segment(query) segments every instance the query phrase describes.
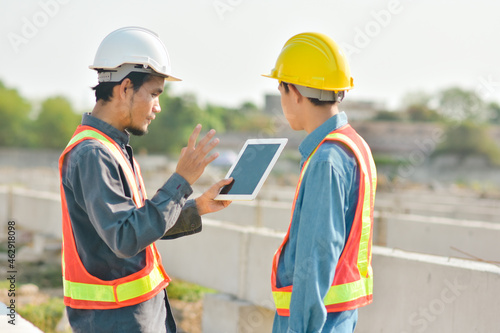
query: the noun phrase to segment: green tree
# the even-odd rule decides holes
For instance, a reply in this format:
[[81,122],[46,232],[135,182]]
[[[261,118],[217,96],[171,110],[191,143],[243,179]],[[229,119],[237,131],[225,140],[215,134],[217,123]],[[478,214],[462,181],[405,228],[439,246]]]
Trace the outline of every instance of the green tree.
[[70,139],[75,129],[80,121],[80,116],[74,112],[70,103],[65,97],[52,97],[47,99],[42,103],[41,110],[38,116],[35,126],[35,130],[38,140],[38,144],[40,147],[51,148],[64,148],[67,143]]
[[221,106],[217,106],[212,104],[207,104],[203,111],[203,118],[201,122],[203,126],[205,126],[208,128],[214,128],[218,133],[222,133],[226,131],[226,125],[229,125],[225,121],[228,113],[230,113],[229,109]]
[[442,120],[442,117],[434,110],[430,109],[427,105],[421,104],[414,104],[408,106],[405,111],[410,121],[419,122],[433,122]]
[[402,116],[401,113],[397,112],[387,111],[382,110],[384,111],[379,111],[375,117],[374,118],[375,121],[400,121],[402,120]]
[[452,154],[464,158],[470,156],[483,156],[487,158],[489,162],[495,165],[500,165],[500,150],[496,143],[491,137],[488,130],[488,126],[471,121],[465,121],[461,123],[448,126],[445,133],[445,140],[439,145],[434,153],[435,155],[446,154]]
[[29,145],[32,132],[29,131],[31,121],[29,118],[31,107],[30,103],[23,98],[18,92],[17,90],[7,88],[0,80],[0,146],[20,147]]
[[483,122],[487,120],[489,115],[487,111],[486,104],[476,92],[467,90],[457,87],[453,87],[441,91],[438,97],[438,106],[437,111],[444,117],[456,121],[466,121]]
[[500,124],[500,104],[499,104],[495,102],[490,102],[487,106],[487,108],[489,116],[490,121],[495,124]]
[[[174,153],[176,154],[180,153],[180,149],[187,144],[188,139],[196,124],[203,122],[204,118],[203,112],[198,105],[194,96],[189,94],[178,97],[171,96],[166,88],[164,93],[160,97],[161,112],[156,115],[156,119],[149,125],[149,134],[139,137],[133,137],[131,140],[136,149],[143,150],[150,152]],[[204,126],[205,131],[208,126]]]

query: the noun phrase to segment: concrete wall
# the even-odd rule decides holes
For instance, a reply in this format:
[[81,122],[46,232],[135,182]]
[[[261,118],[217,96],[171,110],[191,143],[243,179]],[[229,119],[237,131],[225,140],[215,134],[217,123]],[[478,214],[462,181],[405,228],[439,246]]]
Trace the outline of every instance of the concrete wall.
[[292,202],[283,202],[263,201],[257,200],[255,201],[248,201],[234,202],[227,208],[218,212],[211,214],[209,218],[216,220],[228,222],[241,226],[248,226],[263,227],[283,231],[287,230],[290,220]]
[[409,251],[453,257],[500,262],[499,242],[500,238],[500,223],[460,220],[436,217],[432,217],[402,214],[380,214],[376,222],[384,226],[386,235],[385,243],[387,247],[403,249]]
[[259,305],[272,308],[269,281],[272,257],[282,240],[284,234],[261,228],[235,226],[208,219],[204,219],[203,231],[198,234],[173,240],[156,242],[168,273],[178,278],[213,288],[223,293],[230,294]]
[[478,193],[470,191],[458,191],[452,194],[444,191],[396,191],[394,192],[381,192],[377,193],[375,206],[378,211],[420,215],[425,216],[435,216],[465,220],[475,220],[493,222],[497,223],[500,222],[500,207],[498,198],[481,198]]
[[[500,294],[500,268],[495,265],[379,247],[373,247],[373,263],[375,274],[374,303],[360,310],[358,333],[387,332],[409,333],[416,332],[497,332],[500,321],[496,313],[500,306],[500,298],[495,296]],[[203,233],[169,241],[158,241],[158,245],[167,271],[169,275],[219,290],[224,295],[212,296],[207,301],[204,318],[205,332],[269,332],[272,322],[273,305],[270,287],[270,276],[272,257],[282,240],[285,232],[252,226],[242,226],[204,219]],[[461,249],[483,255],[495,252],[499,229],[497,224],[394,214],[377,216],[377,223],[385,226],[385,232],[377,237],[385,239],[388,245],[415,251],[440,253],[452,244],[459,244]],[[13,217],[20,228],[51,235],[60,235],[60,207],[58,194],[37,192],[14,188],[10,200],[6,188],[1,188],[0,199],[6,200],[11,205],[0,204],[0,215]],[[235,210],[236,217],[243,217],[247,214]],[[276,209],[284,215],[285,207]],[[228,220],[235,221],[235,217],[227,216]],[[490,247],[479,247],[483,243]]]
[[36,191],[19,188],[12,188],[11,191],[10,207],[7,211],[12,215],[8,218],[15,220],[17,228],[34,231],[41,234],[56,238],[62,238],[62,224],[60,197],[58,193]]
[[500,272],[500,268],[494,265],[420,254],[376,247],[373,255],[374,279],[374,303],[360,310],[357,333],[393,333],[434,332],[445,333],[498,332],[500,321],[497,313],[500,306]]
[[[494,265],[415,253],[379,247],[373,247],[373,265],[375,272],[374,303],[361,310],[357,333],[388,332],[464,332],[495,332],[499,323],[495,313],[500,307],[500,298],[490,296],[500,294],[500,268]],[[282,240],[283,234],[250,227],[229,226],[215,221],[205,220],[204,231],[200,234],[171,241],[163,241],[158,243],[167,272],[173,276],[217,289],[229,295],[213,302],[219,305],[219,311],[223,308],[232,309],[239,306],[241,301],[252,303],[255,307],[253,312],[262,312],[260,327],[255,324],[251,327],[258,332],[268,332],[270,316],[263,315],[266,309],[274,309],[270,288],[270,267],[273,255]],[[227,332],[222,325],[219,331],[211,321],[209,332]],[[221,306],[232,297],[236,297],[235,302]],[[248,318],[233,319],[237,322]]]

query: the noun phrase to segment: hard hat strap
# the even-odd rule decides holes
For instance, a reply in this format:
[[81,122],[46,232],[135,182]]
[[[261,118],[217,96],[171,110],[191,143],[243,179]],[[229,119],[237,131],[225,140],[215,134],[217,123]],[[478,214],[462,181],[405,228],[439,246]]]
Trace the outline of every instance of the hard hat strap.
[[300,85],[292,84],[295,86],[302,96],[313,98],[323,101],[341,102],[344,96],[344,91],[333,91],[317,89]]

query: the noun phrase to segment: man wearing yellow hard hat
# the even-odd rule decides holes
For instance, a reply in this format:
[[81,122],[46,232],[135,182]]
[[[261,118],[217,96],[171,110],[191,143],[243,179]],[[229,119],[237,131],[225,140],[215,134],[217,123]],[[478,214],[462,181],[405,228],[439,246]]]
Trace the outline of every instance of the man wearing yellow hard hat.
[[278,80],[283,112],[293,130],[304,130],[308,134],[299,147],[301,155],[301,171],[294,199],[289,229],[273,260],[271,281],[273,296],[277,310],[272,332],[353,332],[358,319],[357,308],[371,303],[373,292],[373,275],[371,265],[371,254],[373,211],[376,183],[376,170],[369,147],[349,124],[346,113],[339,111],[339,105],[348,90],[353,89],[353,81],[347,60],[342,50],[330,37],[320,33],[303,33],[292,37],[285,44],[270,74],[264,76]]

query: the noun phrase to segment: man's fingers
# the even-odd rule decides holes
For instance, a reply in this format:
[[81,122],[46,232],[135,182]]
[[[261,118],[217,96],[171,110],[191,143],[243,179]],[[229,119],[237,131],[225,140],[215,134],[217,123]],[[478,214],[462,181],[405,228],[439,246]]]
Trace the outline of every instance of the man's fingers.
[[207,144],[210,140],[216,133],[217,132],[213,129],[211,129],[200,141],[198,144],[199,147],[202,147]]
[[213,189],[214,187],[217,191],[218,192],[222,187],[230,184],[233,180],[232,176],[231,178],[225,179],[220,180],[220,181],[213,185]]
[[193,131],[190,137],[189,136],[188,144],[187,148],[190,149],[196,148],[195,147],[197,139],[202,127],[201,124],[198,124]]
[[202,152],[204,155],[208,154],[211,150],[217,146],[220,141],[218,138],[213,139],[210,143],[206,145],[202,148]]
[[205,166],[209,164],[216,159],[219,155],[219,153],[215,153],[207,157],[203,160],[203,162]]

